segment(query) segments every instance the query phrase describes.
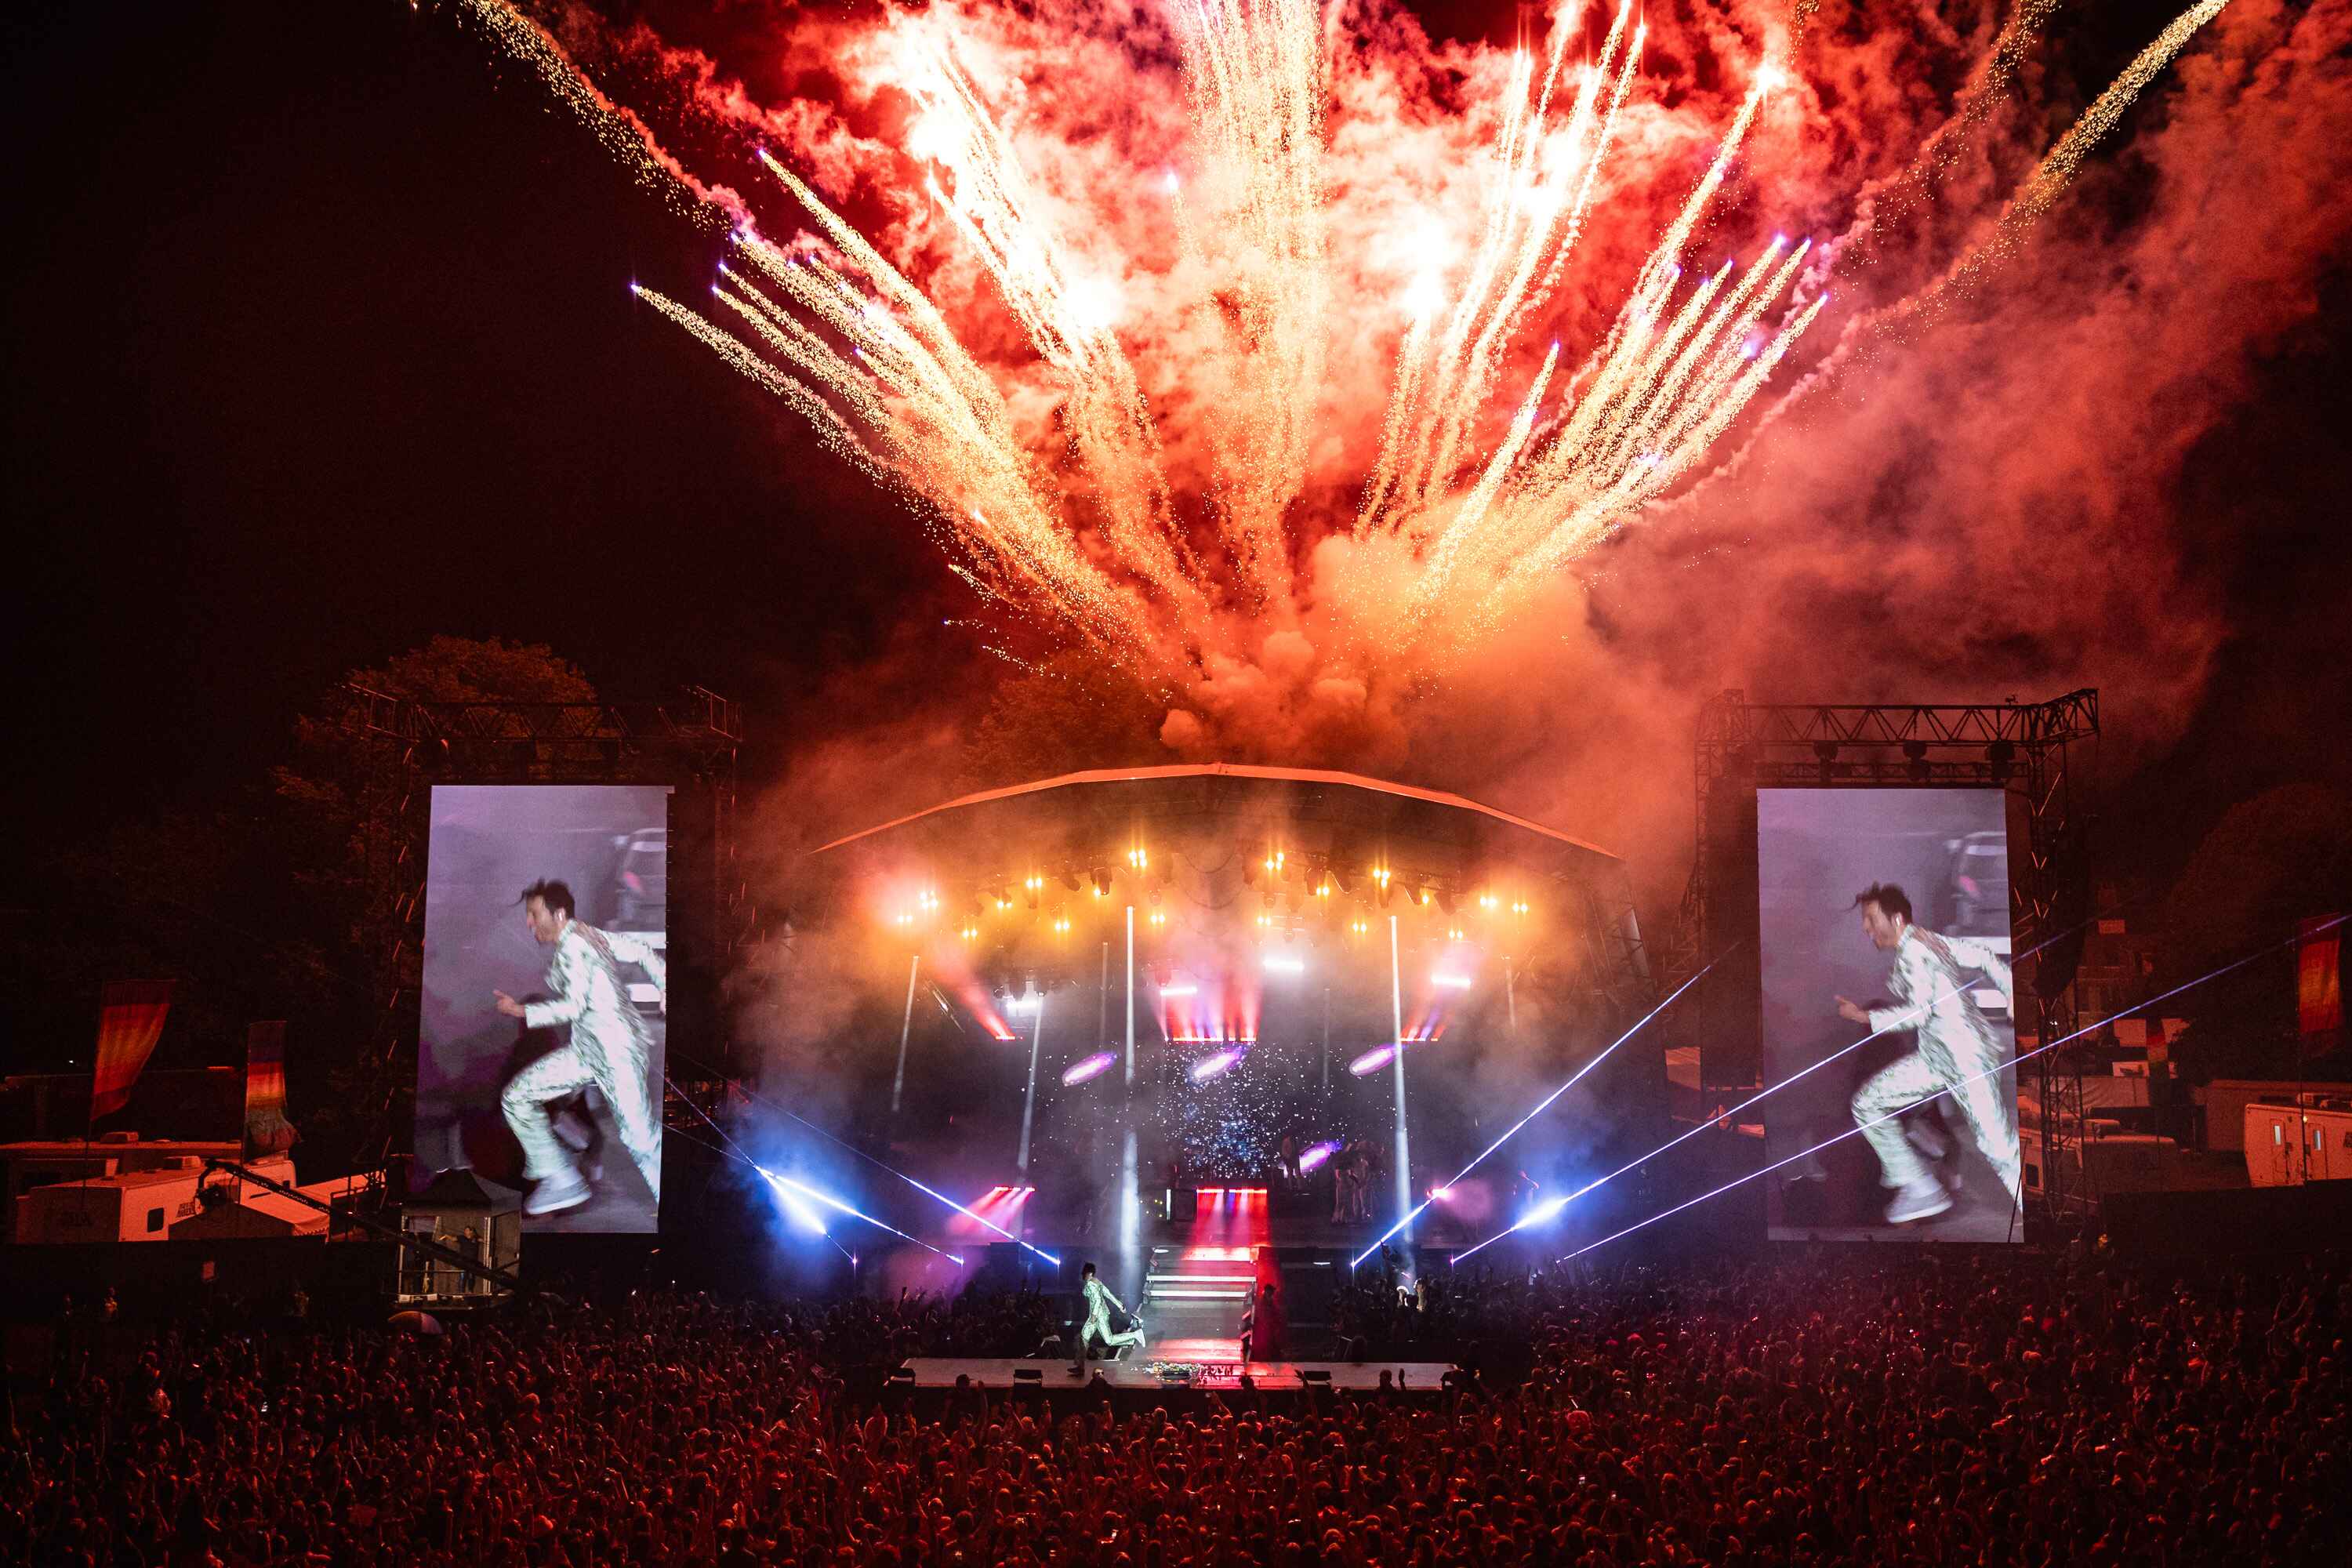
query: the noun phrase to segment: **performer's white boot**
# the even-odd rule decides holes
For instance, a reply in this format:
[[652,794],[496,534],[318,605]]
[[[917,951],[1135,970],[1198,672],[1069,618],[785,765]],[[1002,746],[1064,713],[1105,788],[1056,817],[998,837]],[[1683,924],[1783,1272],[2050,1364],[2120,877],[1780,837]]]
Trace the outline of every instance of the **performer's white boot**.
[[576,1207],[587,1202],[593,1194],[592,1188],[576,1169],[567,1168],[539,1182],[522,1205],[524,1215],[541,1216]]
[[1942,1183],[1931,1173],[1899,1188],[1888,1207],[1887,1217],[1889,1224],[1906,1224],[1931,1217],[1948,1211],[1953,1206],[1953,1200]]

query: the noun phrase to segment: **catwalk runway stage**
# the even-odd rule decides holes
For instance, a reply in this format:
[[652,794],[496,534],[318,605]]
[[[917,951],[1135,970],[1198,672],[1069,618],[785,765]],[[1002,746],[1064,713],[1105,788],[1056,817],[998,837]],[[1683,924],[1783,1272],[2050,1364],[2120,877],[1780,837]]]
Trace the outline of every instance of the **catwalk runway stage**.
[[[901,1364],[885,1392],[917,1415],[950,1417],[1013,1399],[1043,1401],[1056,1412],[1106,1403],[1121,1413],[1163,1406],[1173,1412],[1207,1407],[1213,1400],[1229,1407],[1255,1401],[1272,1409],[1341,1396],[1433,1403],[1441,1397],[1452,1363],[1238,1362],[1236,1342],[1173,1340],[1150,1346],[1139,1358],[1088,1363],[1084,1377],[1074,1376],[1066,1359],[913,1358]],[[1243,1385],[1244,1373],[1255,1387]]]

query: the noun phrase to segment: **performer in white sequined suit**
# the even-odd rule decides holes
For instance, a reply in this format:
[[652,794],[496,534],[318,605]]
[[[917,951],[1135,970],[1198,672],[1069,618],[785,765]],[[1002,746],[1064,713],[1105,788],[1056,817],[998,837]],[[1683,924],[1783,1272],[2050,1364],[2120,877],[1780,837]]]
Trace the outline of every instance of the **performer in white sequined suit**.
[[1074,1373],[1082,1371],[1090,1341],[1098,1342],[1110,1351],[1132,1344],[1139,1350],[1145,1345],[1146,1336],[1139,1324],[1124,1332],[1112,1332],[1108,1310],[1114,1307],[1125,1312],[1124,1304],[1099,1280],[1094,1262],[1084,1263],[1081,1275],[1084,1317],[1076,1335],[1073,1361]]
[[577,1206],[593,1195],[574,1158],[554,1131],[546,1106],[593,1083],[604,1094],[627,1149],[657,1204],[661,1188],[659,1110],[649,1077],[652,1034],[630,997],[619,964],[631,962],[644,968],[666,1003],[666,967],[661,951],[627,933],[602,931],[575,919],[572,893],[562,881],[541,881],[526,889],[521,900],[533,939],[552,950],[545,981],[552,999],[526,1005],[501,992],[494,993],[499,1010],[534,1029],[569,1024],[569,1043],[527,1066],[507,1085],[500,1099],[504,1114],[525,1155],[524,1175],[537,1184],[523,1205],[526,1215],[541,1215]]
[[2013,983],[2007,961],[1980,942],[1935,933],[1913,924],[1911,902],[1901,888],[1876,884],[1856,897],[1864,932],[1879,950],[1895,954],[1888,985],[1895,1005],[1871,1009],[1840,995],[1840,1015],[1877,1033],[1911,1029],[1916,1035],[1916,1049],[1874,1076],[1853,1096],[1852,1112],[1879,1158],[1883,1184],[1896,1190],[1886,1217],[1896,1225],[1924,1219],[1951,1208],[1952,1197],[1909,1142],[1895,1113],[1948,1090],[1979,1149],[2000,1176],[2014,1204],[2020,1193],[2021,1155],[2013,1103],[1998,1070],[2007,1058],[1997,1032],[1974,1002],[1966,975],[1975,970],[1991,980],[2013,1012]]

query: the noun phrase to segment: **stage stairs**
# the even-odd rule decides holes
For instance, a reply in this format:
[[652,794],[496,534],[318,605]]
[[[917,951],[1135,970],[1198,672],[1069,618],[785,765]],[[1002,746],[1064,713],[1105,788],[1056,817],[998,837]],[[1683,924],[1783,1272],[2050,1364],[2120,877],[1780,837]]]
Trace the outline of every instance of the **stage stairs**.
[[1155,1352],[1163,1342],[1235,1340],[1257,1279],[1256,1250],[1247,1246],[1167,1246],[1151,1247],[1141,1306]]

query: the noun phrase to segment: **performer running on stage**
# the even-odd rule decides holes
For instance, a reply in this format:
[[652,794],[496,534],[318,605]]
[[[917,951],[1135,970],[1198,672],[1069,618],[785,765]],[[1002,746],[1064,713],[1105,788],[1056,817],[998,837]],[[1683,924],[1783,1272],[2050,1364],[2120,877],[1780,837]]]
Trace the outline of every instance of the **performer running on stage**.
[[1916,1031],[1917,1049],[1873,1076],[1852,1098],[1852,1113],[1879,1157],[1883,1184],[1896,1190],[1886,1215],[1890,1223],[1904,1224],[1942,1214],[1953,1205],[1949,1194],[1911,1145],[1894,1113],[1948,1090],[1979,1149],[2000,1174],[2014,1203],[2020,1193],[2021,1156],[2013,1104],[1997,1070],[2007,1058],[1994,1029],[1976,1005],[1964,980],[1969,971],[1979,971],[1992,981],[2013,1011],[2013,978],[2005,959],[1980,942],[1935,933],[1913,924],[1911,903],[1901,887],[1875,883],[1855,898],[1865,933],[1878,950],[1896,955],[1887,985],[1895,1005],[1869,1010],[1843,996],[1837,998],[1840,1016],[1877,1034],[1903,1028]]
[[545,980],[553,1000],[523,1004],[503,992],[494,992],[499,1011],[534,1029],[569,1024],[568,1044],[529,1064],[507,1085],[500,1099],[504,1114],[525,1154],[524,1175],[537,1184],[522,1206],[528,1215],[545,1215],[579,1205],[593,1195],[577,1163],[553,1130],[547,1105],[593,1083],[611,1108],[624,1143],[658,1205],[661,1184],[660,1115],[649,1081],[652,1034],[629,996],[619,965],[630,962],[644,967],[666,1004],[666,967],[661,951],[629,934],[600,931],[574,919],[574,898],[565,882],[546,880],[532,883],[522,894],[527,926],[536,942],[553,949]]
[[1090,1261],[1084,1263],[1081,1272],[1084,1318],[1076,1336],[1073,1363],[1073,1374],[1082,1373],[1090,1340],[1100,1342],[1108,1351],[1131,1345],[1140,1351],[1147,1340],[1139,1323],[1125,1332],[1112,1332],[1108,1314],[1111,1307],[1126,1312],[1125,1305],[1098,1279],[1096,1265]]

